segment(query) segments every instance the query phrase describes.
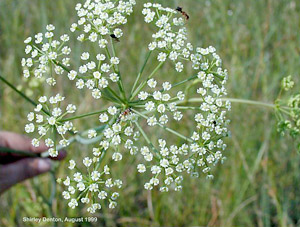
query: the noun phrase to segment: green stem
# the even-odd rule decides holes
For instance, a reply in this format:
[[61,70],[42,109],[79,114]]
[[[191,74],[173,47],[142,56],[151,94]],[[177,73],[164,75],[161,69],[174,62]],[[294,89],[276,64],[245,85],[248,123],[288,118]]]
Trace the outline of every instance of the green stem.
[[59,62],[55,60],[53,60],[53,63],[57,65],[58,66],[59,66],[65,70],[66,72],[70,73],[71,71],[69,68]]
[[[37,106],[37,103],[35,102],[27,96],[22,92],[20,91],[13,85],[9,82],[3,77],[0,74],[0,80],[1,80],[12,89],[23,98],[30,103],[35,107]],[[49,116],[51,114],[48,111],[43,108],[42,107],[42,111]]]
[[153,71],[147,78],[144,82],[142,82],[139,86],[133,93],[129,101],[133,101],[132,100],[143,88],[146,84],[148,80],[152,78],[155,74],[165,62],[163,61],[164,62],[160,62],[158,65]]
[[176,106],[177,109],[182,110],[200,110],[201,108],[200,107],[186,106]]
[[[134,91],[140,78],[141,77],[147,63],[149,59],[152,52],[153,51],[149,51],[144,62],[140,71],[134,83],[132,90],[131,89],[131,93],[132,95]],[[130,97],[131,99],[131,96]]]
[[273,110],[276,106],[275,104],[267,103],[258,101],[250,100],[243,99],[229,98],[220,98],[225,101],[229,101],[233,103],[240,103],[254,105],[265,106],[263,107],[273,108]]
[[196,76],[198,75],[193,75],[195,76],[192,76],[184,80],[177,83],[172,84],[172,88],[176,87],[182,84],[192,80],[198,77]]
[[[87,145],[96,143],[97,142],[102,139],[102,137],[101,135],[97,137],[90,139],[83,138],[85,137],[88,133],[90,129],[87,130],[81,133],[71,137],[68,140],[71,145],[73,142],[77,142],[81,144]],[[90,128],[95,130],[101,133],[106,129],[107,125],[101,125],[103,126],[92,128]],[[41,157],[42,157],[46,158],[50,156],[49,155],[48,151],[41,153]],[[57,150],[60,150],[64,148],[63,146],[59,145],[58,147],[57,145]]]
[[[257,101],[243,99],[229,98],[221,98],[221,100],[225,101],[229,101],[233,103],[239,103],[253,105],[257,105],[266,107],[271,108],[276,108],[276,105],[274,104],[268,103]],[[203,99],[201,98],[192,98],[187,100],[179,102],[178,103],[178,104],[187,103],[202,103],[203,101]]]
[[291,116],[291,113],[287,111],[282,108],[279,108],[279,112],[280,111],[288,115],[289,116]]
[[[50,172],[51,178],[51,191],[49,199],[49,203],[48,203],[51,214],[51,215],[54,219],[56,216],[54,212],[53,203],[54,198],[55,200],[56,192],[56,187],[57,183],[56,181],[55,170],[51,170]],[[56,227],[57,226],[57,222],[54,222],[54,227]]]
[[[118,74],[119,78],[118,83],[117,81],[121,94],[123,99],[126,100],[126,96],[124,88],[121,74],[119,68],[118,64],[116,67],[117,68],[116,70],[113,65],[113,68],[115,73]],[[112,51],[113,56],[116,57],[116,52],[114,42],[112,38],[110,38],[111,43]],[[108,49],[107,52],[109,53]]]
[[[99,159],[99,162],[97,164],[95,169],[97,169],[95,170],[99,169],[100,166],[102,161],[105,156],[106,152],[106,150],[103,150],[101,155]],[[117,118],[118,117],[114,117],[114,119],[113,117],[105,127],[102,132],[103,132],[109,127],[115,123]],[[102,133],[101,138],[102,140],[103,134],[103,133]],[[117,114],[116,116],[118,116]]]
[[64,122],[73,120],[83,118],[90,116],[95,115],[106,112],[107,110],[106,108],[105,110],[97,111],[84,114],[71,117],[60,120],[60,122]]
[[[230,101],[233,103],[240,103],[244,104],[257,105],[275,109],[278,109],[276,105],[274,104],[267,103],[256,101],[243,99],[229,98],[221,98],[221,100],[226,101]],[[202,103],[204,99],[200,98],[189,98],[191,99],[180,101],[175,101],[176,105],[184,104],[185,105],[189,103]],[[183,106],[177,106],[178,109],[183,109],[181,110],[188,109],[192,109],[196,110],[201,108],[196,106],[195,107]],[[138,108],[143,108],[146,106],[142,104],[138,104],[140,101],[136,102],[132,102],[132,106]],[[154,112],[154,110],[150,111],[145,111],[141,113],[143,114],[148,114]]]
[[145,139],[146,141],[154,152],[160,157],[161,157],[160,154],[153,144],[148,137],[142,128],[138,123],[139,122],[135,122],[136,125],[138,129],[141,133]]
[[[159,123],[157,123],[157,125],[169,132],[189,142],[193,142],[193,140],[181,134],[174,130],[163,125]],[[131,110],[136,113],[138,115],[142,117],[147,120],[148,118],[147,116],[139,112],[134,109]]]
[[30,157],[40,157],[40,155],[35,153],[29,152],[27,151],[15,150],[5,147],[0,147],[0,153],[5,153],[16,154],[21,156]]
[[113,94],[114,97],[115,95],[115,99],[116,98],[122,103],[126,104],[126,102],[118,95],[117,95],[115,91],[109,87],[107,87],[108,91]]

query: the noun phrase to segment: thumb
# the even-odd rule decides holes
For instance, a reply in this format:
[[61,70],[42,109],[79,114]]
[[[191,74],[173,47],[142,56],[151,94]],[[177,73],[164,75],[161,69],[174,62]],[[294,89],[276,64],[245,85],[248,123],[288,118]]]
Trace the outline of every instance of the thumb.
[[51,163],[50,159],[34,158],[26,158],[10,164],[2,166],[0,166],[0,193],[1,193],[15,184],[16,184],[24,180],[38,175],[46,172],[50,170],[51,168]]

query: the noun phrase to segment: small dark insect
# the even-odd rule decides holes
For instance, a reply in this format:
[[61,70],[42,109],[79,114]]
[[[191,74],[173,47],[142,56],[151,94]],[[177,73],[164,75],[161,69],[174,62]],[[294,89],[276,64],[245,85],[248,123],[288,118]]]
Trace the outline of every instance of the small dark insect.
[[127,109],[123,112],[121,114],[122,116],[126,116],[130,114],[132,111],[132,110],[133,109],[129,108]]
[[110,37],[114,39],[115,41],[120,42],[119,38],[117,38],[114,34],[110,34]]
[[183,8],[178,6],[176,9],[177,11],[182,12]]
[[183,8],[178,6],[176,9],[176,10],[182,14],[185,18],[187,20],[189,20],[189,16],[184,10],[183,12]]
[[133,109],[129,108],[127,109],[120,114],[116,122],[119,123],[120,122],[122,118],[124,118],[129,115],[132,111],[132,110]]
[[217,124],[215,120],[213,122],[214,126],[218,125]]

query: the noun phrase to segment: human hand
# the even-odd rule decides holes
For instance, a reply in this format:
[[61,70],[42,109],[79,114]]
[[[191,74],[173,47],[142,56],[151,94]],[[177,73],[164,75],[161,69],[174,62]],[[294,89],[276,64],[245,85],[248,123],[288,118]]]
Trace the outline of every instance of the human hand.
[[[0,153],[0,194],[9,188],[18,183],[29,178],[33,177],[46,172],[51,169],[51,160],[48,158],[42,158],[38,156],[40,154],[48,149],[44,142],[41,142],[39,147],[33,147],[31,143],[31,139],[21,135],[14,133],[10,132],[0,131],[0,147],[11,148],[9,149],[27,151],[38,157],[25,156],[17,154],[11,153]],[[53,160],[59,160],[63,159],[66,155],[66,151],[61,151],[58,157]]]

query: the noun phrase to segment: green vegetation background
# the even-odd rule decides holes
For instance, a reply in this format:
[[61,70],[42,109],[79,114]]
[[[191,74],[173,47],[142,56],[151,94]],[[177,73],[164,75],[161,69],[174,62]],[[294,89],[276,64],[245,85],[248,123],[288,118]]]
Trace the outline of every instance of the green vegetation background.
[[[86,223],[80,226],[159,226],[300,226],[300,157],[289,137],[281,138],[276,131],[274,118],[268,109],[234,103],[230,114],[232,138],[228,140],[227,161],[214,169],[215,179],[207,182],[203,176],[199,179],[186,179],[182,193],[161,194],[156,191],[148,194],[143,188],[143,180],[135,171],[136,161],[129,156],[112,168],[124,181],[126,186],[121,196],[118,208],[113,213],[105,209],[96,215],[99,219],[97,224]],[[300,2],[295,0],[186,0],[182,1],[172,0],[162,1],[166,5],[173,7],[180,5],[190,14],[190,20],[187,24],[190,38],[193,44],[203,46],[211,45],[215,46],[229,71],[230,77],[228,88],[229,97],[249,99],[271,102],[276,98],[280,81],[285,76],[292,74],[298,83],[300,70]],[[0,70],[2,74],[34,99],[43,91],[48,92],[33,81],[24,81],[21,74],[20,60],[24,55],[24,38],[44,30],[46,24],[53,23],[57,28],[57,33],[69,32],[69,25],[76,20],[74,8],[77,1],[45,0],[0,0]],[[50,217],[49,210],[42,200],[37,188],[48,197],[50,183],[50,176],[46,174],[33,180],[20,184],[0,197],[0,226],[23,226],[22,217]],[[145,55],[145,45],[150,37],[150,30],[144,26],[140,10],[145,0],[137,0],[136,10],[125,27],[125,34],[118,47],[126,72],[126,82],[132,83]],[[26,115],[32,108],[9,88],[0,83],[0,129],[23,133]],[[100,105],[92,101],[91,97],[82,93],[72,92],[72,87],[65,81],[57,87],[60,92],[64,86],[64,91],[70,100],[80,105],[79,109],[97,109]],[[68,208],[59,193],[54,200],[54,211],[58,217],[71,217],[86,216],[84,209],[74,211]],[[79,159],[89,148],[81,146],[73,146],[69,151],[68,158]],[[59,167],[58,176],[63,176],[67,173],[67,159]],[[79,64],[78,56],[83,51],[83,47],[77,46],[73,49],[73,56],[77,56],[75,64]],[[171,81],[175,80],[166,67],[160,76]],[[80,126],[88,127],[94,124],[90,121],[82,121]],[[29,226],[38,226],[34,223],[25,223]],[[43,226],[52,226],[48,222]]]

